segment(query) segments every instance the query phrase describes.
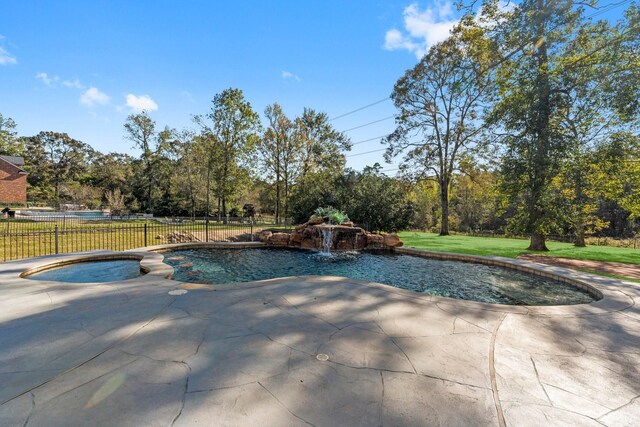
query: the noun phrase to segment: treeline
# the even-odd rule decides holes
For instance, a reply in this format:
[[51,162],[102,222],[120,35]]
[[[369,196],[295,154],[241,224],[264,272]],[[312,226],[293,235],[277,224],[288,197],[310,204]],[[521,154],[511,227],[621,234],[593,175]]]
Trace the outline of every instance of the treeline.
[[137,157],[115,153],[103,154],[63,133],[43,132],[31,137],[17,137],[13,120],[0,118],[0,153],[23,155],[27,164],[30,202],[56,205],[66,203],[110,207],[112,211],[144,211],[162,215],[241,215],[244,204],[254,204],[262,213],[303,222],[318,206],[331,206],[346,211],[354,221],[378,230],[427,229],[441,232],[486,230],[531,236],[530,249],[544,251],[547,234],[574,234],[577,245],[583,245],[585,236],[595,234],[617,237],[629,236],[639,232],[640,200],[640,13],[635,5],[628,7],[619,23],[596,19],[599,10],[564,0],[525,0],[506,9],[497,1],[487,0],[479,10],[469,10],[448,39],[431,47],[418,64],[399,78],[390,95],[398,111],[395,130],[381,142],[387,146],[386,159],[399,161],[398,177],[388,177],[377,164],[358,172],[345,168],[345,153],[351,149],[350,138],[333,128],[326,114],[308,108],[298,117],[288,118],[277,103],[266,107],[262,119],[238,89],[228,89],[214,97],[210,111],[194,118],[194,129],[161,128],[145,113],[130,115],[124,125],[125,137],[141,152]]
[[136,157],[119,153],[102,153],[64,133],[43,131],[34,136],[17,136],[15,121],[0,115],[0,154],[24,156],[28,177],[28,197],[30,205],[81,205],[93,209],[108,206],[114,214],[125,211],[154,213],[159,216],[241,216],[244,204],[253,204],[265,214],[274,215],[279,222],[291,216],[290,203],[292,192],[297,183],[319,173],[336,174],[344,170],[346,161],[344,152],[351,148],[349,139],[330,125],[326,114],[306,107],[300,117],[288,118],[277,103],[267,107],[264,113],[264,125],[240,89],[227,89],[214,97],[210,111],[194,117],[194,129],[175,130],[167,126],[162,128],[145,112],[129,115],[124,125],[124,136],[140,154]]

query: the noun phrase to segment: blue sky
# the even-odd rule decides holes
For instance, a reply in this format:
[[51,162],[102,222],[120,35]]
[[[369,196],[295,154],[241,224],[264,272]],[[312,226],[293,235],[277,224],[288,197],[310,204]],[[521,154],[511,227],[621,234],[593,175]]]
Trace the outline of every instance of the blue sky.
[[[213,95],[229,87],[238,87],[261,115],[268,104],[279,102],[289,116],[299,115],[305,106],[324,111],[334,117],[382,99],[390,95],[394,83],[428,46],[444,37],[458,14],[450,2],[373,1],[369,0],[263,1],[72,1],[55,1],[2,1],[0,20],[0,112],[16,121],[20,135],[32,135],[44,129],[65,132],[103,152],[116,151],[137,154],[123,137],[123,124],[127,115],[145,107],[160,127],[194,127],[190,116],[207,112]],[[392,116],[396,110],[388,100],[332,122],[338,130],[345,130]],[[357,154],[383,148],[378,139],[354,145],[347,164],[357,169],[378,162],[383,163],[381,151],[362,155]],[[393,119],[346,132],[353,142],[375,138],[393,130]],[[394,169],[395,165],[383,165],[387,169]]]

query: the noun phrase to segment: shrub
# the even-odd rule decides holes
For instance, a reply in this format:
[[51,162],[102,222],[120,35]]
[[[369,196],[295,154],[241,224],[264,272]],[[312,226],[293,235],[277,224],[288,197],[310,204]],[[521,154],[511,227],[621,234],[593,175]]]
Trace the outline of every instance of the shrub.
[[349,221],[349,217],[343,212],[330,206],[326,207],[318,207],[315,211],[311,218],[316,217],[328,218],[330,223],[335,224],[341,224],[345,222]]

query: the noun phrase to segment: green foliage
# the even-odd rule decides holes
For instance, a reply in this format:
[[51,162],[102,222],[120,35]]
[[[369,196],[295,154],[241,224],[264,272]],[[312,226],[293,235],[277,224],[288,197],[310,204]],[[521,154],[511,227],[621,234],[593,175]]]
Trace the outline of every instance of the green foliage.
[[311,218],[317,217],[322,218],[327,218],[331,224],[341,224],[350,220],[347,214],[341,211],[330,206],[326,207],[318,207],[314,212]]
[[307,220],[312,212],[319,206],[332,206],[341,211],[348,212],[351,220],[356,223],[366,226],[371,230],[386,231],[396,231],[406,228],[411,224],[415,211],[414,204],[410,201],[409,192],[403,183],[380,172],[380,165],[368,167],[362,172],[357,172],[350,170],[338,175],[332,175],[328,173],[310,174],[296,187],[292,200],[292,214],[294,221],[299,223]]
[[198,140],[198,150],[204,160],[206,180],[206,211],[211,212],[209,197],[212,191],[218,201],[219,213],[225,217],[227,213],[227,204],[236,194],[239,187],[238,182],[245,176],[246,168],[252,164],[252,156],[259,138],[260,124],[259,116],[252,108],[240,89],[230,88],[214,96],[211,109],[205,116],[195,116],[194,121],[200,126],[201,130]]
[[37,165],[37,167],[29,167],[27,180],[30,186],[39,188],[31,196],[36,198],[35,201],[46,201],[56,206],[63,201],[62,187],[66,184],[76,183],[83,180],[89,164],[95,155],[90,146],[72,138],[65,133],[53,132],[40,132],[36,136],[21,138],[25,146],[24,156],[26,165]]
[[0,155],[5,155],[18,156],[22,154],[24,148],[20,139],[17,138],[16,123],[9,117],[5,118],[0,112]]

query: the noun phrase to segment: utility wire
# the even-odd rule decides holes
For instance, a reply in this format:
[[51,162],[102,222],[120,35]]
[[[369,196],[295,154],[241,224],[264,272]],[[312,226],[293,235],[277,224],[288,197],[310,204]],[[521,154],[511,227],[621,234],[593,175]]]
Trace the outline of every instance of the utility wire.
[[367,154],[379,152],[387,150],[387,148],[383,148],[381,149],[373,150],[365,152],[358,153],[345,156],[345,157],[350,158],[348,157],[353,157]]
[[368,142],[383,138],[387,136],[387,134],[379,136],[364,140],[358,141],[350,144],[353,146]]
[[[585,17],[587,19],[594,17],[612,10],[620,6],[630,2],[630,0],[623,0],[619,2],[610,4]],[[371,107],[390,99],[391,98],[387,97],[348,112],[332,118],[329,121],[335,120],[363,110]],[[393,115],[351,128],[341,131],[344,133],[372,125],[396,117]],[[567,66],[572,66],[582,61],[608,46],[608,43],[595,49],[591,52],[577,59]],[[386,136],[385,134],[383,136],[372,138],[354,143],[351,145],[356,145],[374,140]],[[490,65],[484,72],[487,72],[501,64],[499,61],[498,63]],[[633,28],[631,27],[614,39],[621,38]],[[370,151],[365,153],[360,153],[349,156],[348,157],[371,153]],[[517,50],[508,56],[511,56],[523,48],[518,48]],[[466,79],[460,83],[466,83]],[[374,152],[383,151],[381,150],[375,150]],[[565,66],[563,70],[568,69]]]
[[348,129],[341,131],[341,133],[343,133],[358,129],[377,123],[390,119],[395,117],[395,115],[391,115],[371,122]]
[[356,109],[348,112],[329,119],[329,121],[331,121],[336,120],[355,113],[371,107],[381,103],[390,99],[388,96],[384,98]]

